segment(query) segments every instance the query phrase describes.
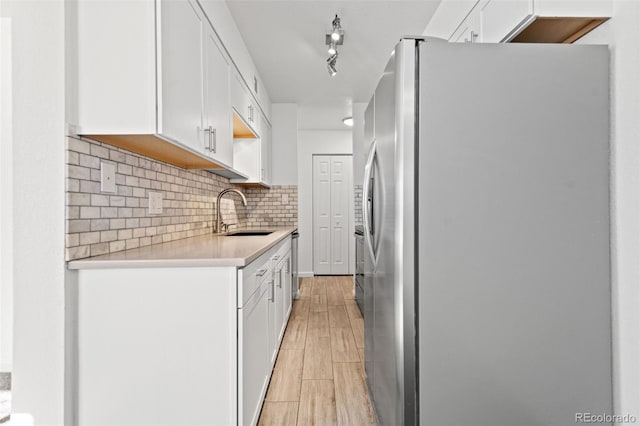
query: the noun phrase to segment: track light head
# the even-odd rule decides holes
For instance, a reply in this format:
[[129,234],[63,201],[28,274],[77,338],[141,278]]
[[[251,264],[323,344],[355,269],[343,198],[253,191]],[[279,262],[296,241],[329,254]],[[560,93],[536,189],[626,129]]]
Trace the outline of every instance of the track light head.
[[330,56],[327,60],[327,69],[329,73],[332,77],[336,75],[337,73],[336,64],[338,56],[338,55],[337,51],[336,53]]
[[331,42],[328,49],[328,53],[331,55],[333,55],[337,53],[337,50],[335,41],[331,41]]

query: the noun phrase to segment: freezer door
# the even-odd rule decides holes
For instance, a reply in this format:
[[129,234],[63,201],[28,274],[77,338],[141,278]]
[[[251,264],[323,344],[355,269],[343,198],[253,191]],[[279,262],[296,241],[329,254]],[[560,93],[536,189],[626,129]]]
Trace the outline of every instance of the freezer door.
[[424,44],[420,47],[419,197],[418,248],[420,424],[427,426],[519,426],[576,424],[577,413],[612,413],[610,276],[609,259],[609,71],[607,46],[495,44]]

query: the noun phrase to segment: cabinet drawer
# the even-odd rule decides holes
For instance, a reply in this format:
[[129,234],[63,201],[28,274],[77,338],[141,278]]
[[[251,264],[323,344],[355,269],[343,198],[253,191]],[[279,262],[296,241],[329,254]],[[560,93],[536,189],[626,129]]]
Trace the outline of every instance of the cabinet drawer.
[[262,282],[272,274],[273,265],[269,260],[269,258],[263,259],[264,255],[246,267],[238,270],[238,307],[243,307],[258,288]]
[[284,258],[291,246],[291,237],[289,236],[268,250],[255,260],[243,268],[237,270],[238,278],[238,302],[237,307],[241,308],[245,305],[247,301],[266,278],[272,278],[274,266],[279,263],[275,259],[276,256],[280,260]]

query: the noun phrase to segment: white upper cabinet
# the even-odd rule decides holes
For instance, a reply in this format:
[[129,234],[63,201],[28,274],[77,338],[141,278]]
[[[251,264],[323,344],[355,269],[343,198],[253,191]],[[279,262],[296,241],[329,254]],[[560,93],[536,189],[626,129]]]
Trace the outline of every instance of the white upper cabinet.
[[231,94],[233,109],[254,132],[255,134],[259,113],[259,111],[253,98],[246,87],[246,86],[239,75],[235,74],[231,81]]
[[68,3],[69,15],[77,18],[68,22],[71,31],[77,34],[75,46],[69,46],[67,61],[69,109],[68,121],[75,134],[148,134],[156,132],[156,97],[155,6],[154,1],[79,1]]
[[[159,4],[160,15],[159,36],[160,40],[159,49],[159,112],[158,133],[172,140],[185,145],[197,151],[204,151],[203,112],[203,70],[203,48],[204,18],[194,1],[181,1],[161,0]],[[231,143],[230,138],[227,143]]]
[[[242,77],[246,90],[255,98],[256,104],[263,112],[268,121],[271,119],[271,103],[270,98],[241,34],[227,5],[227,2],[218,0],[199,0],[205,13],[208,17],[233,61],[234,68]],[[240,111],[243,116],[247,113]]]
[[233,164],[232,129],[232,112],[230,106],[230,66],[221,50],[213,32],[209,30],[205,35],[204,48],[205,67],[204,72],[205,79],[204,83],[205,89],[204,107],[205,149],[210,156],[223,163],[229,165]]
[[498,42],[502,41],[513,31],[515,31],[533,15],[533,0],[491,0],[481,9],[482,39],[483,42]]
[[269,123],[262,114],[254,111],[255,116],[252,131],[255,131],[255,135],[242,135],[234,137],[233,148],[234,165],[238,171],[249,176],[246,180],[231,179],[233,183],[269,186],[271,182],[271,127]]
[[272,173],[272,129],[268,122],[264,120],[261,126],[261,137],[260,141],[261,145],[261,182],[267,185],[271,185]]
[[426,31],[426,35],[442,35],[436,31],[443,31],[449,28],[455,28],[448,38],[450,42],[531,42],[554,43],[571,43],[590,31],[608,19],[612,12],[611,0],[480,0],[473,3],[466,2],[467,7],[473,4],[472,9],[452,8],[453,1],[444,1],[439,5],[443,12],[434,14],[434,21],[430,23]]
[[448,41],[454,42],[475,43],[480,41],[481,26],[480,21],[480,9],[474,8]]
[[[69,127],[71,133],[85,136],[181,167],[206,169],[231,178],[246,179],[246,175],[237,172],[234,167],[233,136],[232,82],[238,83],[245,97],[237,108],[251,129],[257,126],[257,118],[266,107],[258,105],[258,100],[243,81],[230,76],[238,71],[234,61],[197,0],[133,0],[111,1],[78,0],[69,4],[70,31],[77,34],[77,45],[69,49],[67,64],[69,75]],[[225,29],[236,25],[225,22]]]

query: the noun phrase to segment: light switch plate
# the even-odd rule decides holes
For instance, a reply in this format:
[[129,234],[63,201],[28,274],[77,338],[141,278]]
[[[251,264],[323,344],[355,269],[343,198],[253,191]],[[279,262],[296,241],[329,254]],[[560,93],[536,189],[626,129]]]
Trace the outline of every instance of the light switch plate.
[[108,193],[116,193],[116,181],[115,176],[116,172],[116,168],[115,164],[106,162],[100,162],[101,178],[101,192]]
[[162,214],[163,210],[163,202],[162,193],[156,192],[149,192],[149,214]]

